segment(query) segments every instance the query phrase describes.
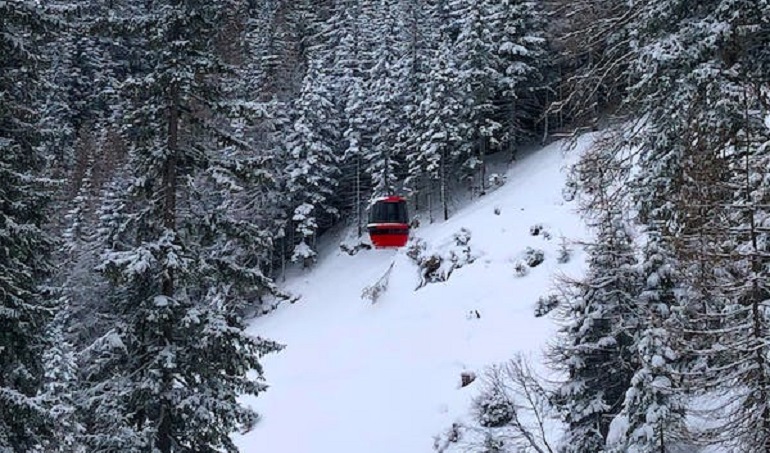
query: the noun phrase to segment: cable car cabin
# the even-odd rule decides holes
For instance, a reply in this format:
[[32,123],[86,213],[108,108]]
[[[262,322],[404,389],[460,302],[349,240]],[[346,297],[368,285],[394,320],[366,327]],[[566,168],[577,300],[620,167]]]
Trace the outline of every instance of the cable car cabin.
[[367,227],[373,245],[377,248],[394,248],[404,246],[407,242],[409,234],[409,222],[406,201],[404,198],[397,196],[388,196],[376,200],[370,208],[369,217],[369,221]]

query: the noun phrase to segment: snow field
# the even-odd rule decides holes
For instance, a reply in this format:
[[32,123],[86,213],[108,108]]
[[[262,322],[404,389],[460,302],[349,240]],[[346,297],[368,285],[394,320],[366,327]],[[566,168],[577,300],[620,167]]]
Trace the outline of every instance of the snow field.
[[[255,399],[245,398],[263,417],[250,433],[236,437],[236,442],[243,453],[416,453],[433,451],[433,436],[441,434],[456,421],[469,421],[470,402],[478,390],[479,381],[460,389],[460,373],[467,369],[481,376],[487,366],[509,360],[516,352],[529,356],[536,371],[545,373],[541,353],[556,327],[549,317],[534,318],[534,303],[553,289],[556,274],[578,275],[585,261],[580,246],[573,244],[573,258],[566,264],[556,263],[562,236],[571,241],[585,238],[584,227],[572,204],[562,201],[565,168],[591,140],[586,136],[566,155],[560,143],[554,143],[516,162],[508,172],[506,184],[455,213],[449,220],[415,228],[412,235],[426,240],[429,251],[445,252],[454,246],[453,235],[465,227],[471,232],[470,247],[474,262],[454,271],[446,282],[430,283],[415,292],[419,281],[418,266],[401,250],[363,250],[353,257],[334,249],[322,253],[314,270],[288,278],[284,288],[302,298],[252,322],[249,332],[287,344],[286,350],[262,359],[270,389]],[[520,278],[513,270],[528,247],[545,251],[545,261]],[[360,297],[363,289],[377,281],[395,260],[387,291],[374,304]],[[531,236],[530,227],[540,223],[552,237]]]

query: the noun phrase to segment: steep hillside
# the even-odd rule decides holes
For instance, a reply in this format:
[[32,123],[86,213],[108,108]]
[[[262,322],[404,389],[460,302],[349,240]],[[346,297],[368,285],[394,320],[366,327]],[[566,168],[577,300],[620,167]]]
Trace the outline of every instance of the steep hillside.
[[[566,153],[557,142],[522,159],[510,168],[505,185],[456,213],[450,220],[416,228],[413,236],[426,242],[425,256],[434,252],[447,258],[453,250],[463,266],[453,270],[446,281],[430,283],[416,290],[422,281],[416,263],[407,256],[406,250],[364,251],[352,256],[330,248],[311,272],[290,278],[285,287],[302,298],[295,304],[283,306],[252,324],[250,332],[286,343],[286,350],[263,359],[270,390],[249,402],[263,417],[253,430],[236,440],[242,452],[319,453],[413,453],[433,451],[433,436],[443,432],[454,422],[466,418],[479,381],[460,389],[460,375],[465,369],[479,374],[490,364],[506,361],[518,352],[529,355],[536,367],[542,369],[542,349],[555,329],[552,319],[533,316],[536,299],[552,290],[554,275],[580,273],[584,258],[579,245],[573,245],[572,259],[565,264],[557,262],[563,238],[570,242],[584,237],[584,227],[572,204],[563,200],[564,170],[591,138],[583,138],[576,150]],[[544,251],[544,261],[536,267],[525,266],[527,275],[516,275],[517,263],[525,263],[527,248]],[[362,297],[362,291],[387,274],[387,288],[375,303]],[[467,246],[457,245],[456,234],[464,229],[461,238],[470,236]]]

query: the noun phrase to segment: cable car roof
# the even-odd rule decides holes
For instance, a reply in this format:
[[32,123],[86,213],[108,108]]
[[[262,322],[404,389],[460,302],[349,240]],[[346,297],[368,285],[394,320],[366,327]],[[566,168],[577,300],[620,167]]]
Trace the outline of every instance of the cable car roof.
[[395,195],[390,195],[392,196],[386,196],[377,198],[373,200],[373,203],[382,202],[405,202],[406,200],[404,197]]

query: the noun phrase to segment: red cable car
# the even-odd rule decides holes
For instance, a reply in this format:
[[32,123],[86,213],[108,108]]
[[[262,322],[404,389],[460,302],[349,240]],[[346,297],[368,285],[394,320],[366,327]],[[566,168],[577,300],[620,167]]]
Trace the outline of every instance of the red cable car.
[[409,235],[409,222],[406,201],[403,197],[397,196],[389,196],[376,199],[370,208],[369,217],[367,228],[372,242],[376,248],[395,248],[404,246],[407,243]]

